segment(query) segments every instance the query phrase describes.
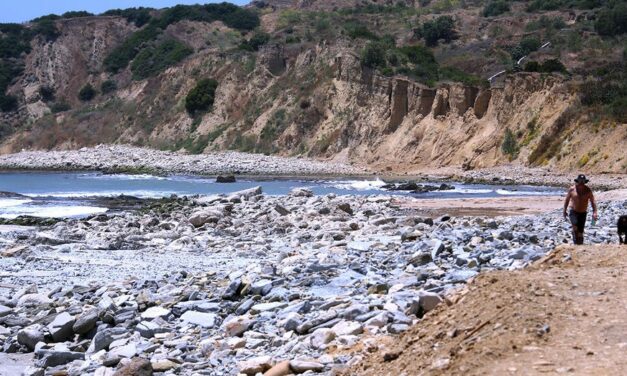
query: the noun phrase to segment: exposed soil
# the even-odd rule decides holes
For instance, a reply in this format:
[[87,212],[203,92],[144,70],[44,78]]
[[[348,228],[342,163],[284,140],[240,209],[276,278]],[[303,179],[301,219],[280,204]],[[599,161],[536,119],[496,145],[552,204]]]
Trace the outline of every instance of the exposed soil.
[[566,374],[585,375],[627,375],[627,245],[599,246],[561,246],[529,268],[523,270],[491,272],[481,275],[461,290],[449,296],[449,305],[443,304],[429,313],[417,324],[399,338],[388,337],[375,345],[367,340],[350,350],[366,354],[364,360],[357,363],[347,374],[356,375],[536,375]]

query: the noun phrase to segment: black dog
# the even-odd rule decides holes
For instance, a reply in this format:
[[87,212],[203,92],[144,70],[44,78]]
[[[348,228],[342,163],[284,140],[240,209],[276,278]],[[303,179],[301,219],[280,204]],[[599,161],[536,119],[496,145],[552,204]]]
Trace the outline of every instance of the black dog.
[[627,244],[627,215],[623,215],[621,216],[620,216],[617,222],[617,230],[619,238],[619,243],[622,244]]

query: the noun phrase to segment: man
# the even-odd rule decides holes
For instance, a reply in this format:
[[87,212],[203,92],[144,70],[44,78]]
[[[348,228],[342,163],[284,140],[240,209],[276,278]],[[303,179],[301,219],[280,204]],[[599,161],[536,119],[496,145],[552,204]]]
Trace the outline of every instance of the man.
[[[583,244],[584,234],[584,230],[587,214],[588,203],[591,203],[593,210],[593,219],[595,222],[598,218],[597,205],[591,189],[586,185],[589,181],[584,174],[580,175],[574,180],[576,184],[568,190],[564,204],[564,210],[563,212],[564,218],[569,218],[572,225],[573,236],[574,244]],[[566,212],[570,202],[570,213]]]

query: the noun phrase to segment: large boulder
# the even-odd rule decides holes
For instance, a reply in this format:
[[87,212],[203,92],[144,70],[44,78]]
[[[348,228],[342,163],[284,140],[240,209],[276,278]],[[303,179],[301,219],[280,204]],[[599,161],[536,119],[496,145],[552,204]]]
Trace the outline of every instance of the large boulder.
[[35,345],[40,342],[44,341],[43,329],[41,325],[37,324],[21,329],[17,334],[17,339],[18,343],[26,347],[32,351],[35,349]]
[[74,334],[73,330],[73,326],[75,322],[75,317],[66,312],[63,312],[58,315],[55,318],[47,327],[51,335],[54,342],[62,342],[71,339]]
[[217,210],[209,209],[204,209],[194,212],[189,218],[189,222],[194,226],[198,228],[208,223],[216,223],[224,216],[223,212]]

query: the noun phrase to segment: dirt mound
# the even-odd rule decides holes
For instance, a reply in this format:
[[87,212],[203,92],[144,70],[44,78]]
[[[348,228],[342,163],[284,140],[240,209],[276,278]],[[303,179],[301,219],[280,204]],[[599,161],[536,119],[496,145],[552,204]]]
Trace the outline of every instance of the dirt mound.
[[540,374],[627,375],[627,246],[605,246],[559,247],[546,257],[525,270],[492,272],[480,275],[462,290],[449,297],[449,306],[443,304],[425,316],[423,320],[399,338],[386,338],[376,346],[365,341],[352,351],[368,354],[346,374],[355,375],[531,375]]

